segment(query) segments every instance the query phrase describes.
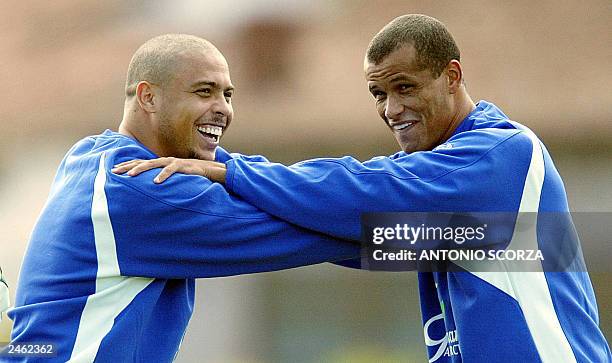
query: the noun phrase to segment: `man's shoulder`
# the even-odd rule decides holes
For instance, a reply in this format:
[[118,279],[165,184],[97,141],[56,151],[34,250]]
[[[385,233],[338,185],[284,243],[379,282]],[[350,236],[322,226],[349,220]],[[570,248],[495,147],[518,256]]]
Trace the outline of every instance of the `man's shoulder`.
[[466,131],[456,134],[444,143],[434,148],[433,151],[441,152],[448,150],[462,151],[481,155],[487,153],[494,151],[502,146],[506,147],[510,146],[515,148],[516,152],[531,150],[532,144],[532,139],[536,136],[530,130],[518,128],[480,128]]
[[[390,156],[390,159],[400,162],[406,157],[409,159],[415,157],[425,157],[428,155],[445,155],[451,157],[448,162],[459,167],[474,163],[488,155],[494,155],[499,156],[499,154],[511,159],[516,160],[519,155],[530,155],[532,148],[532,139],[536,135],[530,136],[530,130],[516,127],[508,127],[502,128],[488,127],[463,131],[454,135],[442,144],[436,146],[432,150],[407,154],[402,151]],[[512,149],[512,153],[507,151]]]
[[448,140],[479,147],[481,149],[494,148],[502,143],[509,143],[514,145],[531,147],[533,140],[537,140],[536,136],[529,128],[518,122],[512,120],[493,103],[482,100],[478,102],[476,110],[459,127],[455,134]]
[[154,154],[136,141],[124,135],[108,130],[100,134],[88,136],[80,140],[70,149],[66,155],[65,161],[70,162],[79,161],[88,158],[93,158],[98,159],[104,153],[107,162],[116,164],[125,161],[138,158],[143,159],[155,158]]

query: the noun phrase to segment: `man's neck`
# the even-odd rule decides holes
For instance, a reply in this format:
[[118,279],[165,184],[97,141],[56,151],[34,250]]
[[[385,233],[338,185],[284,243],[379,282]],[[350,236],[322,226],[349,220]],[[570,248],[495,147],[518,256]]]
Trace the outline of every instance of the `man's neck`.
[[457,128],[463,121],[476,107],[470,96],[464,91],[459,95],[456,108],[456,111],[452,119],[448,129],[444,135],[442,143],[449,139],[453,134]]
[[122,121],[119,126],[118,131],[120,134],[127,136],[131,138],[137,139],[137,138],[129,129],[129,128],[124,121]]
[[126,118],[124,117],[119,126],[118,133],[127,136],[136,140],[160,157],[167,156],[160,144],[159,140],[155,137],[155,133],[149,130],[145,130],[143,125],[145,125],[147,121],[138,120]]

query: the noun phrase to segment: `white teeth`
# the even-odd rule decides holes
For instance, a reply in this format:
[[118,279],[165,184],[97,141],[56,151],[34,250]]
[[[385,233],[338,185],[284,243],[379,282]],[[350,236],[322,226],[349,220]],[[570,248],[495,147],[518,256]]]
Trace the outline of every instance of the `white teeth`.
[[397,125],[393,126],[393,127],[396,131],[400,131],[414,124],[414,122],[407,122],[409,123],[404,123]]
[[211,126],[208,125],[204,126],[199,126],[197,127],[198,131],[205,133],[211,134],[219,137],[221,136],[223,131],[221,127],[217,126]]

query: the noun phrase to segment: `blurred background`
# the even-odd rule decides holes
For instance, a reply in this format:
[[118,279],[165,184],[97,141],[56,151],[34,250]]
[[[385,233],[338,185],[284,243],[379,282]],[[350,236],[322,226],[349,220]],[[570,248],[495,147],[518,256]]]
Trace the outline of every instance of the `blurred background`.
[[[222,144],[231,151],[266,155],[272,160],[288,163],[311,157],[353,155],[361,159],[396,152],[396,143],[377,115],[363,77],[363,55],[372,36],[392,18],[407,13],[424,13],[444,21],[460,46],[468,91],[474,100],[484,99],[496,103],[512,118],[532,128],[547,145],[566,184],[572,211],[612,212],[612,173],[611,44],[612,4],[608,1],[435,1],[246,1],[101,1],[59,0],[51,2],[3,1],[0,5],[0,121],[0,229],[3,233],[0,249],[0,262],[13,295],[28,236],[43,205],[57,165],[70,146],[85,136],[116,128],[122,117],[124,80],[130,57],[140,44],[153,36],[173,32],[190,33],[209,39],[226,55],[237,91],[233,100],[236,117]],[[199,280],[195,311],[177,361],[181,362],[426,362],[415,274],[371,273],[321,265],[286,271],[220,279]],[[609,270],[589,263],[604,332],[610,338],[612,326],[612,290]],[[0,341],[8,341],[10,321],[0,323]]]

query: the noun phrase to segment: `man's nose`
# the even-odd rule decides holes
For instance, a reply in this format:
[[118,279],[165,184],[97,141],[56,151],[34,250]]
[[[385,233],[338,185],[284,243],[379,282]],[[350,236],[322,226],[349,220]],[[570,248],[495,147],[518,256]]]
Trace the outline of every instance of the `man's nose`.
[[216,114],[220,116],[224,116],[227,117],[230,115],[231,111],[231,106],[224,96],[223,96],[216,98],[216,101],[213,106],[212,111]]
[[397,98],[392,96],[388,96],[386,101],[385,110],[385,117],[389,120],[397,120],[402,113],[404,108]]

